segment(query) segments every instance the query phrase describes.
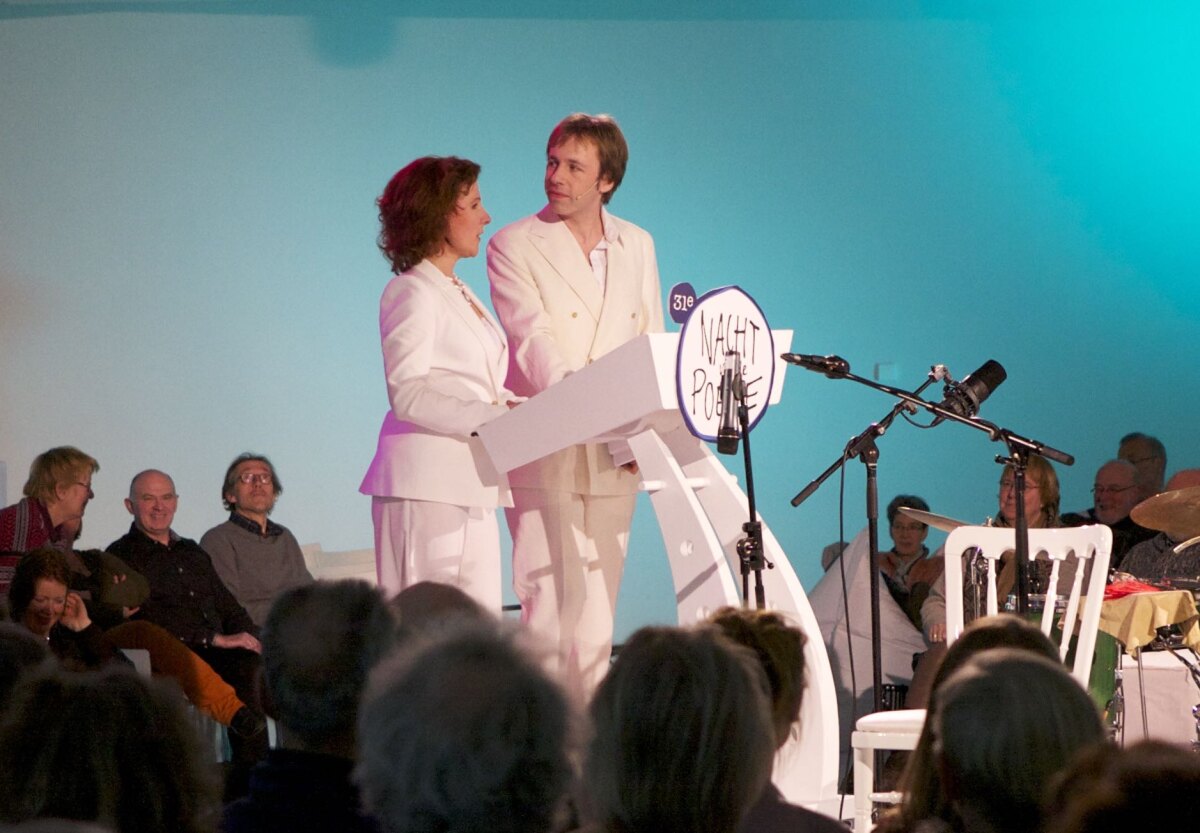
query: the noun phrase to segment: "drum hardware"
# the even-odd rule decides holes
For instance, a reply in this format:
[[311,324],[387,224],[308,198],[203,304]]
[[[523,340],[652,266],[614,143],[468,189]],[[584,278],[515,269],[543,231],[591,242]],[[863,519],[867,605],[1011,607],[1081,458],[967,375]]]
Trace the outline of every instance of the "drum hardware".
[[1172,540],[1179,541],[1200,537],[1200,485],[1161,493],[1148,498],[1135,506],[1129,516],[1140,526],[1165,532]]
[[899,507],[900,513],[940,531],[949,532],[960,527],[970,525],[966,522],[958,520],[950,517],[909,507]]
[[1193,751],[1200,753],[1200,704],[1199,704],[1193,708],[1192,713],[1196,723],[1196,729],[1197,739],[1192,744]]
[[980,549],[975,548],[970,551],[967,560],[967,567],[964,586],[965,603],[964,608],[965,615],[969,611],[970,620],[964,616],[964,623],[979,618],[986,613],[986,592],[988,584],[988,560]]
[[1109,727],[1112,740],[1122,747],[1124,746],[1125,712],[1123,681],[1123,669],[1119,666],[1115,673],[1115,684],[1113,696],[1107,705],[1104,715]]
[[[1168,625],[1156,628],[1156,638],[1153,644],[1159,649],[1165,650],[1185,666],[1198,690],[1200,690],[1200,656],[1195,649],[1185,647],[1182,642],[1183,634],[1179,624]],[[1195,721],[1196,738],[1192,743],[1192,750],[1200,753],[1200,703],[1193,708],[1191,713]],[[1199,662],[1193,662],[1182,654],[1181,650],[1187,650]]]

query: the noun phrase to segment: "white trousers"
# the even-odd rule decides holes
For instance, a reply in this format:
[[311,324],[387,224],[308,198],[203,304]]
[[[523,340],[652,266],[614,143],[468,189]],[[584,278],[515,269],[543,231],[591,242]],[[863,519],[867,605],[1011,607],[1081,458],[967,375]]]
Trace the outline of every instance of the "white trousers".
[[375,496],[372,500],[378,584],[389,599],[405,588],[421,581],[430,581],[457,586],[498,617],[501,612],[501,573],[499,531],[495,508],[466,507],[436,502]]
[[606,673],[611,655],[615,609],[628,542],[630,526],[636,500],[635,495],[595,496],[513,487],[514,508],[504,510],[513,539],[513,585],[522,606],[522,621],[556,652],[561,678],[569,691],[587,699]]

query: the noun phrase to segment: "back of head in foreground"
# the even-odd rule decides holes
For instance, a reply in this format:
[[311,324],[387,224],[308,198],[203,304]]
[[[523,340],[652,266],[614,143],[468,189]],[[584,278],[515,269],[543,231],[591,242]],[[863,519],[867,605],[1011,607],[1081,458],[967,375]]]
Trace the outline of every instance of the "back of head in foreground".
[[[928,710],[931,715],[936,708],[938,692],[947,678],[977,655],[996,649],[1005,648],[1025,651],[1058,663],[1058,648],[1038,627],[1009,612],[977,619],[968,624],[962,635],[949,646],[937,669],[932,682]],[[888,831],[911,830],[919,820],[930,818],[947,818],[951,815],[934,760],[932,721],[926,719],[916,747],[910,756],[902,774],[900,786],[904,799],[896,811],[881,820],[881,826]]]
[[805,687],[805,670],[804,649],[807,639],[801,630],[791,624],[780,612],[728,606],[718,609],[709,619],[727,638],[755,653],[766,675],[770,691],[776,748],[782,747],[789,738],[798,720]]
[[359,718],[360,762],[354,774],[367,807],[389,833],[447,833],[485,830],[489,833],[545,833],[550,830],[571,778],[567,749],[570,722],[566,697],[513,632],[488,623],[467,624],[385,660],[373,673]]
[[1099,746],[1083,754],[1060,778],[1046,811],[1047,818],[1044,830],[1056,833],[1126,833],[1131,830],[1180,831],[1195,827],[1200,817],[1200,755],[1184,747],[1159,741],[1144,741],[1123,749],[1112,745]]
[[674,833],[733,833],[746,810],[756,801],[768,781],[775,744],[767,682],[755,656],[711,627],[690,628],[650,627],[639,630],[628,640],[597,692],[590,707],[594,733],[586,756],[584,780],[586,811],[590,819],[611,833]]
[[320,581],[283,592],[274,602],[266,620],[262,638],[263,669],[267,707],[280,726],[286,747],[353,757],[359,703],[371,670],[394,645],[394,623],[380,592],[362,580],[345,580],[336,582]]
[[1040,827],[1042,800],[1052,779],[1080,752],[1106,740],[1099,714],[1089,695],[1060,664],[1018,649],[997,649],[974,657],[949,677],[938,691],[936,710],[931,713],[934,759],[946,796],[964,831],[1027,833]]
[[457,586],[427,580],[408,585],[388,602],[388,606],[397,623],[397,641],[403,644],[415,639],[433,637],[446,630],[452,630],[468,622],[496,625],[497,621],[482,605]]
[[48,817],[97,822],[122,833],[201,833],[215,826],[216,788],[200,754],[196,732],[184,716],[179,695],[120,667],[85,673],[74,673],[55,668],[33,675],[20,683],[0,729],[0,821],[12,822]]

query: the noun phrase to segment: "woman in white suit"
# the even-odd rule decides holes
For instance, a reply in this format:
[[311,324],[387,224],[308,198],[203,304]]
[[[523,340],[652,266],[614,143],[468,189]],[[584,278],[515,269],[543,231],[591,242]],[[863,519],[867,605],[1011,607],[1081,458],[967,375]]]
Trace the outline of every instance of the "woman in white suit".
[[498,612],[501,604],[499,535],[496,508],[511,505],[506,479],[495,471],[473,431],[503,413],[518,399],[504,387],[508,361],[505,333],[479,299],[453,272],[458,259],[477,255],[482,234],[490,218],[482,204],[477,182],[479,165],[459,158],[424,157],[409,164],[393,176],[378,201],[381,229],[378,244],[396,274],[384,290],[380,306],[380,330],[390,409],[383,420],[376,453],[359,491],[371,495],[379,585],[389,597],[419,581],[428,580],[457,585],[490,610]]

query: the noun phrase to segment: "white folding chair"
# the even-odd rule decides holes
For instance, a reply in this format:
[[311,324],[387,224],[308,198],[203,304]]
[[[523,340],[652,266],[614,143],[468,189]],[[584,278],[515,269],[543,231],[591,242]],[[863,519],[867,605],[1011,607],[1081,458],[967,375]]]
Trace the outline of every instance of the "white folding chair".
[[[1072,674],[1082,687],[1088,687],[1112,545],[1112,532],[1105,524],[1071,528],[1037,529],[1029,530],[1029,557],[1031,561],[1043,554],[1052,562],[1048,588],[1057,588],[1060,572],[1069,555],[1074,554],[1077,562],[1062,621],[1062,635],[1058,640],[1060,656],[1065,663],[1072,637],[1078,632]],[[913,750],[916,746],[926,717],[924,708],[873,713],[860,718],[851,737],[854,761],[855,809],[855,833],[863,833],[873,828],[873,810],[875,803],[898,803],[899,793],[874,793],[875,768],[874,761],[876,750]],[[945,580],[948,645],[958,638],[964,627],[963,592],[963,552],[977,549],[985,559],[987,579],[986,614],[995,615],[999,607],[996,588],[999,560],[1004,553],[1015,549],[1015,531],[1010,528],[966,526],[951,531],[945,544]],[[1056,605],[1051,591],[1041,614],[1040,628],[1051,640]],[[1091,569],[1084,597],[1084,579]],[[1083,615],[1078,615],[1083,597]]]

